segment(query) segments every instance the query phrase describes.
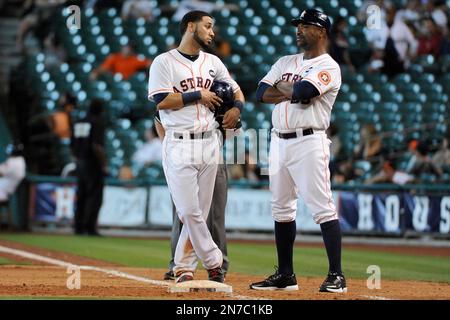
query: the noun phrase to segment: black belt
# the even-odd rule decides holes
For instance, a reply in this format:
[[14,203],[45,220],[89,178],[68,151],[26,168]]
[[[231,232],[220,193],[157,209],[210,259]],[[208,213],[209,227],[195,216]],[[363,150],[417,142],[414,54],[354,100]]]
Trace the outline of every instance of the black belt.
[[[209,138],[212,136],[212,132],[214,131],[207,131],[203,132],[195,133],[190,133],[189,135],[190,139],[204,139]],[[184,133],[180,132],[174,132],[172,136],[176,139],[184,139]]]
[[[275,133],[279,138],[284,139],[288,139],[297,138],[299,135],[295,132],[284,133],[278,132],[275,131]],[[303,129],[302,134],[302,136],[306,136],[314,134],[314,132],[312,128],[307,128],[309,129]]]

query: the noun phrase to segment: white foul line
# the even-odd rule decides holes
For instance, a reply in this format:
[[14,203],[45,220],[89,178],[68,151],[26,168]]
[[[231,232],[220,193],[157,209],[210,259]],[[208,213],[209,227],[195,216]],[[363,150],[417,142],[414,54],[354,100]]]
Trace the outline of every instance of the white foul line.
[[360,296],[371,300],[392,300],[392,299],[384,297],[378,296],[362,295]]
[[[56,259],[50,258],[32,253],[21,250],[14,249],[6,247],[0,245],[0,251],[5,253],[14,255],[19,256],[33,260],[39,261],[53,265],[67,268],[70,267],[76,267],[81,269],[79,270],[94,271],[101,272],[106,274],[150,284],[152,285],[168,287],[170,284],[164,281],[159,281],[150,279],[111,269],[107,269],[91,266],[81,266],[71,263]],[[239,300],[261,300],[259,299],[270,300],[267,298],[257,298],[239,295],[230,294],[231,296]]]

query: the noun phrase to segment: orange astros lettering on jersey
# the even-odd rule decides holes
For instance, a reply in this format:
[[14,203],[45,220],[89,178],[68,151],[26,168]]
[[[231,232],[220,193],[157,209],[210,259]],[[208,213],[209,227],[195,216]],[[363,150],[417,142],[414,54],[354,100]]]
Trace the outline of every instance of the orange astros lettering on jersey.
[[330,83],[331,79],[331,78],[330,74],[326,71],[321,71],[320,73],[319,71],[318,78],[319,80],[322,84],[327,85]]
[[202,77],[196,77],[194,78],[187,78],[180,82],[181,90],[183,92],[185,92],[191,89],[195,89],[200,88],[208,89],[212,85],[212,81],[209,79],[204,80]]

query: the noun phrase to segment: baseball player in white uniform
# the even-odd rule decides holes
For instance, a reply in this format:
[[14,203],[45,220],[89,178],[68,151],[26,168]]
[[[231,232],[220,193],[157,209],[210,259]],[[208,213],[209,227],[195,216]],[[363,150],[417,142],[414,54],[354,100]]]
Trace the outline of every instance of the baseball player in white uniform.
[[25,160],[23,156],[23,146],[20,142],[15,144],[9,144],[6,148],[6,153],[8,157],[6,161],[0,164],[0,202],[4,202],[8,201],[9,197],[15,192],[20,183],[24,178],[26,174],[26,164]]
[[293,249],[296,233],[296,216],[298,195],[303,198],[316,223],[320,225],[329,261],[329,273],[320,288],[320,292],[344,292],[348,289],[341,268],[341,233],[336,209],[334,204],[330,187],[329,158],[331,141],[327,137],[325,131],[329,126],[332,107],[341,85],[341,75],[339,66],[326,52],[329,31],[331,24],[328,16],[317,10],[309,9],[302,12],[301,16],[291,22],[297,29],[297,44],[304,50],[300,54],[285,56],[279,59],[259,84],[256,98],[263,102],[276,104],[272,114],[273,129],[270,150],[269,166],[272,212],[275,223],[275,235],[278,258],[278,268],[275,273],[264,280],[250,285],[250,289],[263,290],[298,290],[297,280],[293,270]]
[[191,11],[184,16],[180,24],[182,39],[179,47],[157,56],[150,67],[148,98],[155,102],[160,113],[161,122],[166,132],[163,142],[163,167],[169,189],[183,226],[175,252],[175,268],[176,282],[193,280],[197,264],[197,257],[201,259],[211,281],[224,282],[224,273],[221,267],[223,260],[222,253],[213,240],[205,222],[210,209],[218,164],[220,160],[220,149],[221,141],[216,130],[218,126],[212,110],[222,102],[218,96],[209,90],[214,80],[226,81],[232,85],[235,99],[233,108],[225,114],[223,124],[225,128],[234,128],[239,119],[244,101],[244,96],[238,85],[230,76],[226,68],[219,58],[200,50],[210,45],[214,38],[213,19],[208,13],[200,11]]

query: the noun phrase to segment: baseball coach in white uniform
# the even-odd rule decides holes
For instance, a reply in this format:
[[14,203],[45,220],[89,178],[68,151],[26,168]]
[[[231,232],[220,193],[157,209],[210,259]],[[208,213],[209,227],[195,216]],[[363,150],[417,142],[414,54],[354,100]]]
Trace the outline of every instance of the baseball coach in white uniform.
[[347,291],[345,279],[341,270],[341,233],[337,213],[331,193],[329,167],[330,141],[324,132],[329,127],[331,111],[341,85],[341,74],[339,65],[327,54],[328,35],[332,24],[326,14],[314,9],[306,9],[298,19],[292,20],[292,24],[297,28],[297,42],[303,53],[281,57],[274,65],[269,72],[260,82],[257,92],[257,100],[275,104],[272,116],[273,129],[270,148],[269,167],[272,212],[275,223],[275,236],[278,259],[278,268],[275,274],[262,281],[249,285],[252,290],[298,290],[296,277],[293,271],[293,249],[296,233],[296,216],[298,195],[303,198],[316,223],[320,225],[329,261],[329,270],[327,278],[320,287],[320,292],[343,292]]

